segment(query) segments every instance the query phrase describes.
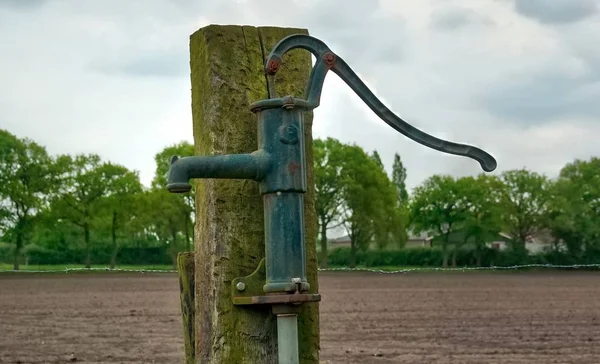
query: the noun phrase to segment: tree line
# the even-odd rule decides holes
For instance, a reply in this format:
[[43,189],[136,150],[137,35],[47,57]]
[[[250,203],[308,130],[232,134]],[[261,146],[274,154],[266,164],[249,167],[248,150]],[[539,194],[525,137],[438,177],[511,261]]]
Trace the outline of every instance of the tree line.
[[476,265],[480,265],[488,243],[506,236],[510,252],[517,255],[527,256],[526,242],[537,236],[543,236],[550,240],[550,247],[556,251],[563,249],[573,263],[583,261],[585,256],[600,256],[600,158],[592,157],[588,160],[575,160],[565,165],[554,179],[527,169],[508,170],[496,175],[482,173],[476,176],[456,177],[440,174],[429,177],[409,194],[405,184],[407,172],[399,155],[395,154],[391,178],[386,174],[377,151],[367,153],[356,145],[344,144],[333,138],[316,140],[314,146],[317,214],[320,230],[321,268],[327,265],[327,230],[340,226],[345,228],[351,241],[348,262],[351,267],[355,265],[357,252],[363,252],[374,246],[380,250],[391,247],[401,248],[406,244],[408,231],[413,234],[424,233],[434,237],[432,243],[441,249],[442,266],[456,265],[457,254],[466,248],[474,252]]
[[[405,246],[409,233],[427,232],[434,235],[442,251],[444,267],[455,261],[458,250],[467,246],[482,254],[485,245],[496,233],[505,232],[511,236],[511,250],[523,252],[527,239],[544,229],[550,231],[554,239],[565,244],[570,254],[575,257],[600,249],[600,161],[597,157],[586,161],[576,160],[564,166],[555,180],[526,169],[507,171],[498,176],[483,174],[473,177],[431,176],[409,194],[405,184],[407,172],[399,155],[395,154],[391,177],[387,174],[377,150],[369,153],[354,144],[345,144],[334,138],[314,140],[314,160],[316,211],[319,227],[320,266],[327,266],[328,247],[327,234],[330,229],[343,228],[351,239],[349,265],[355,266],[357,253],[374,248],[382,251]],[[194,154],[193,146],[186,141],[168,146],[155,155],[156,172],[149,187],[140,182],[138,173],[118,164],[102,160],[97,154],[86,154],[50,156],[44,147],[27,138],[18,138],[7,131],[0,129],[0,243],[0,252],[9,250],[15,270],[28,257],[39,256],[56,257],[74,264],[76,259],[89,267],[101,252],[112,268],[120,261],[135,262],[136,257],[124,257],[125,251],[140,257],[142,249],[154,249],[173,261],[179,251],[193,250],[194,194],[170,194],[165,190],[169,155],[189,156]]]
[[18,269],[23,257],[23,250],[29,247],[48,251],[55,254],[79,249],[83,254],[81,258],[86,267],[91,267],[93,251],[100,246],[109,250],[111,268],[116,265],[119,249],[124,246],[147,247],[167,247],[173,259],[178,251],[191,250],[193,229],[193,194],[185,195],[170,194],[165,189],[169,155],[193,155],[193,145],[183,142],[167,147],[155,155],[156,171],[150,187],[143,186],[137,173],[121,165],[102,160],[97,154],[87,154],[50,156],[44,147],[27,138],[21,139],[5,130],[0,130],[0,242],[9,242],[14,269]]

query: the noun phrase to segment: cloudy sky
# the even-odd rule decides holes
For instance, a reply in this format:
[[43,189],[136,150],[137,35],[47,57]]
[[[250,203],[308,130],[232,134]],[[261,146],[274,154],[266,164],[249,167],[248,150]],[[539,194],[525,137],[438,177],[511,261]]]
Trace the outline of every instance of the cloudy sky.
[[[331,0],[269,1],[261,0],[215,1],[193,0],[0,0],[0,127],[20,137],[29,137],[46,146],[50,153],[99,153],[102,157],[139,171],[145,185],[153,178],[154,154],[165,146],[183,140],[192,141],[188,47],[190,34],[209,23],[306,27],[312,35],[322,39],[353,68],[394,112],[419,128],[438,137],[479,146],[497,157],[498,171],[525,167],[553,177],[566,162],[600,154],[600,27],[600,0]],[[473,175],[482,172],[476,161],[433,151],[396,133],[376,117],[333,73],[326,80],[321,105],[315,112],[314,135],[357,143],[369,151],[377,149],[389,171],[396,151],[402,156],[408,171],[408,188],[414,187],[433,174]]]

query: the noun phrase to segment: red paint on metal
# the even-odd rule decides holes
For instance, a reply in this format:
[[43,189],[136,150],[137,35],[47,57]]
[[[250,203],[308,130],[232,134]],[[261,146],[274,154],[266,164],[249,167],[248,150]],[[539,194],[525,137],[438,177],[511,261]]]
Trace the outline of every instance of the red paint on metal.
[[272,75],[276,73],[279,69],[280,64],[277,60],[273,59],[274,60],[270,60],[267,66],[267,72]]
[[324,62],[328,67],[332,67],[335,62],[336,58],[335,54],[331,53],[332,52],[328,52],[324,54],[323,59]]

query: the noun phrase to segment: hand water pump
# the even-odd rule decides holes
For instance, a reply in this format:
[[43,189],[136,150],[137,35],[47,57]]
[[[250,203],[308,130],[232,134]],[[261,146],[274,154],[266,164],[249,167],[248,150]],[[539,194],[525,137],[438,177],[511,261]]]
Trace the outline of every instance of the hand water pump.
[[[257,115],[258,137],[258,150],[247,154],[219,155],[209,156],[171,157],[167,188],[171,193],[185,193],[191,190],[190,179],[205,178],[247,179],[257,181],[264,200],[265,241],[265,257],[251,275],[234,279],[232,283],[232,299],[234,305],[271,305],[273,313],[277,316],[278,338],[278,356],[280,364],[295,364],[299,363],[297,324],[298,308],[301,304],[320,301],[320,295],[308,293],[310,285],[306,277],[303,195],[307,189],[304,131],[304,113],[318,107],[325,77],[329,69],[337,74],[381,119],[398,132],[419,143],[438,151],[471,158],[479,162],[483,171],[490,172],[496,168],[497,162],[491,155],[476,147],[452,142],[436,138],[412,126],[390,111],[368,88],[342,58],[336,55],[320,40],[308,35],[296,34],[284,38],[276,44],[266,60],[266,72],[269,98],[252,103],[249,108]],[[310,75],[304,100],[292,96],[276,97],[274,77],[280,67],[285,53],[296,48],[308,50],[317,58]]]

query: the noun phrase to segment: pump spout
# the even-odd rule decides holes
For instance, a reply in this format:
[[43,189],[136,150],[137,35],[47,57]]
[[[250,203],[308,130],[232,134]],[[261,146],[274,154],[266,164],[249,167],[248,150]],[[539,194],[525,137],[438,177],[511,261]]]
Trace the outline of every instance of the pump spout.
[[269,168],[269,156],[263,151],[257,151],[249,154],[239,154],[204,156],[193,156],[180,158],[176,156],[171,157],[170,162],[170,166],[167,177],[167,190],[172,193],[187,193],[192,189],[189,180],[193,178],[212,178],[235,179],[248,179],[258,181],[262,180],[266,174]]

